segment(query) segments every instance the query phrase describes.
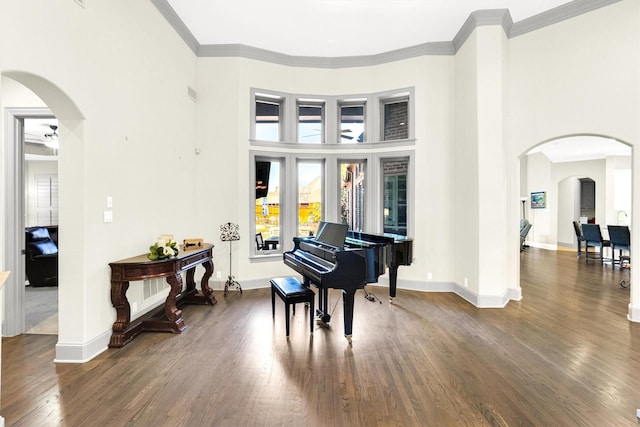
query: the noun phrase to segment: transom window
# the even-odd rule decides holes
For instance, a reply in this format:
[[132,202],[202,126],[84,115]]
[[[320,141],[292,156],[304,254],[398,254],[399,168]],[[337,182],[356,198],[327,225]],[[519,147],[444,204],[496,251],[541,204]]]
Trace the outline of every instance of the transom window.
[[324,140],[324,121],[323,106],[321,103],[305,102],[300,102],[298,105],[298,142],[303,143],[322,143]]
[[365,103],[361,103],[352,105],[348,104],[340,105],[340,129],[339,142],[343,144],[356,143],[363,143],[365,140]]
[[254,119],[255,123],[255,139],[267,141],[281,141],[281,124],[282,100],[275,98],[271,98],[256,96],[255,107],[255,115]]
[[409,122],[409,102],[405,99],[393,100],[383,101],[383,117],[382,121],[383,127],[383,141],[407,139],[409,138],[409,130],[408,126]]

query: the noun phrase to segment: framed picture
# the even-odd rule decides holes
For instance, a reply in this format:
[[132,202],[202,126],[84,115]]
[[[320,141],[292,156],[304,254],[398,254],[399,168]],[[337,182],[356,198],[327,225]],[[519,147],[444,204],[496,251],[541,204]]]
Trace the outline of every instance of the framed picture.
[[532,209],[541,208],[545,208],[546,206],[546,192],[532,192],[531,195],[531,207]]

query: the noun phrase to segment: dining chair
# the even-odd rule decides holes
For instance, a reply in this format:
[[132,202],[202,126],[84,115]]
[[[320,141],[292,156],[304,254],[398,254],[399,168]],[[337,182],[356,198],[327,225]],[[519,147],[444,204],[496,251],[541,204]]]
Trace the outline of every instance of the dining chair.
[[582,254],[582,245],[584,241],[584,237],[579,223],[578,221],[573,221],[573,225],[577,240],[577,255],[579,258]]
[[[602,264],[604,261],[604,247],[610,247],[610,241],[602,238],[601,230],[599,224],[582,224],[581,228],[585,243],[585,263],[590,259],[599,259]],[[590,247],[594,248],[593,252],[589,252]],[[598,252],[595,251],[597,247]]]
[[[630,231],[628,226],[614,225],[608,225],[607,228],[609,233],[609,237],[612,253],[613,262],[622,267],[624,262],[630,262]],[[615,252],[618,249],[619,255],[616,262]],[[628,251],[629,256],[623,256],[623,251]]]

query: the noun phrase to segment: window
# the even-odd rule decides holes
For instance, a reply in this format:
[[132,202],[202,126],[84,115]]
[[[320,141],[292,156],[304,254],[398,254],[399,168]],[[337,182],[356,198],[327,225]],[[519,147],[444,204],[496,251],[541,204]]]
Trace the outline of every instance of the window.
[[57,225],[58,223],[58,175],[35,175],[36,187],[36,222],[38,226]]
[[365,171],[366,161],[341,161],[339,165],[341,190],[340,191],[340,216],[341,222],[349,225],[349,229],[356,231],[365,231]]
[[407,99],[382,100],[382,109],[383,117],[382,121],[383,125],[383,141],[407,139],[409,138],[409,104]]
[[361,143],[365,141],[365,103],[360,103],[358,104],[344,104],[339,106],[340,116],[340,129],[339,142],[344,144],[355,143]]
[[[255,233],[261,233],[263,241],[268,244],[265,247],[266,250],[275,249],[279,246],[280,228],[281,219],[280,214],[280,181],[281,161],[277,159],[261,158],[256,158],[255,163],[255,176],[256,180],[255,199]],[[260,250],[256,246],[256,250]]]
[[298,105],[298,141],[301,143],[320,143],[324,142],[323,104],[315,102],[305,102],[301,101]]
[[267,250],[259,248],[253,238],[247,239],[253,257],[278,257],[282,252],[292,249],[293,237],[315,235],[320,220],[347,224],[354,231],[377,233],[386,232],[405,235],[412,232],[412,174],[414,150],[413,132],[413,87],[370,94],[324,95],[284,93],[259,89],[251,89],[249,160],[251,166],[250,191],[256,194],[247,198],[251,223],[251,233],[261,233],[265,243],[270,240]]
[[316,234],[319,223],[323,216],[323,176],[322,172],[323,166],[323,161],[316,161],[302,160],[298,162],[298,225],[297,236],[310,236]]
[[276,98],[262,98],[256,97],[255,106],[255,139],[267,141],[281,141],[281,125],[282,101]]
[[402,235],[407,235],[407,185],[408,159],[401,159],[397,160],[386,160],[382,162],[383,176],[383,216],[384,232]]

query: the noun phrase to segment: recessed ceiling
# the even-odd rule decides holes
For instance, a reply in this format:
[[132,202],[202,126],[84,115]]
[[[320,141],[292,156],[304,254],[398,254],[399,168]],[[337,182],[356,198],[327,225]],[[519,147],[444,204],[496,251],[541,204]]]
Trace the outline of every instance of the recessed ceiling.
[[477,10],[509,9],[513,22],[517,22],[570,2],[565,0],[271,0],[239,0],[226,2],[206,0],[166,0],[201,45],[240,44],[290,55],[328,57],[372,55],[432,42],[452,41],[470,14]]
[[593,160],[604,159],[611,156],[631,156],[632,151],[631,147],[614,139],[592,136],[574,136],[554,140],[538,146],[528,152],[527,154],[542,153],[553,163]]

